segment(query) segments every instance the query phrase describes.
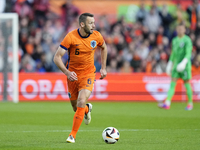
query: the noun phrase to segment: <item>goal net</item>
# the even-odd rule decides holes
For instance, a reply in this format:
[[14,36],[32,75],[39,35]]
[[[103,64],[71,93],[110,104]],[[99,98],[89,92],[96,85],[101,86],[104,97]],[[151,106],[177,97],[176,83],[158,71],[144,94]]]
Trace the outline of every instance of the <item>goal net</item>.
[[0,101],[12,101],[17,103],[18,101],[19,94],[18,89],[18,74],[19,70],[18,51],[18,15],[15,13],[0,13]]

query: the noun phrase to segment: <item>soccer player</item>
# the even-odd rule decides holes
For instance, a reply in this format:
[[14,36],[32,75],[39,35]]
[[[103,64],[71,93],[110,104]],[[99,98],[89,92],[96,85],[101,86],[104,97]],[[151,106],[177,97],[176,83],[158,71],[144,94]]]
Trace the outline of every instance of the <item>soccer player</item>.
[[192,91],[190,83],[191,75],[191,62],[192,44],[191,40],[185,33],[186,30],[184,24],[183,25],[182,23],[177,26],[177,37],[175,37],[172,41],[172,52],[166,68],[166,73],[169,75],[171,75],[171,79],[170,88],[168,92],[167,98],[163,104],[159,105],[159,107],[166,109],[170,109],[171,101],[172,97],[173,97],[177,80],[180,78],[184,81],[184,85],[186,89],[187,93],[188,101],[187,107],[184,109],[188,110],[192,110],[193,108]]
[[[68,92],[71,104],[75,113],[73,120],[72,130],[68,137],[66,141],[69,143],[75,143],[76,135],[81,124],[84,118],[84,121],[87,126],[91,120],[91,116],[92,104],[86,103],[92,91],[95,78],[95,73],[96,69],[94,65],[94,54],[98,45],[101,49],[101,68],[100,72],[101,76],[100,79],[106,78],[107,73],[106,69],[107,53],[107,48],[102,36],[99,32],[95,30],[95,20],[93,14],[87,13],[82,13],[79,18],[79,22],[80,28],[74,30],[68,33],[63,40],[57,50],[54,57],[54,62],[63,73],[67,76]],[[61,58],[67,51],[69,56],[68,62],[65,66]]]

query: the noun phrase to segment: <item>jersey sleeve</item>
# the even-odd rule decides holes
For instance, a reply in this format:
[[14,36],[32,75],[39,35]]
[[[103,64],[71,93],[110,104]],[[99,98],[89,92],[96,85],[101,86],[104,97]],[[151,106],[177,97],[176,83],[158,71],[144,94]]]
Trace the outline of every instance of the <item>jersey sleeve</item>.
[[104,42],[104,40],[101,34],[98,32],[99,36],[98,34],[98,46],[102,46]]
[[63,40],[60,45],[60,47],[66,50],[68,50],[69,49],[72,42],[70,35],[71,34],[67,34]]
[[188,38],[185,46],[186,46],[185,49],[186,49],[185,53],[185,57],[183,57],[189,60],[187,61],[190,61],[192,52],[192,43],[190,38]]
[[171,48],[172,46],[171,50],[171,54],[169,60],[173,62],[174,60],[174,49],[175,39],[173,39],[172,41],[172,45]]

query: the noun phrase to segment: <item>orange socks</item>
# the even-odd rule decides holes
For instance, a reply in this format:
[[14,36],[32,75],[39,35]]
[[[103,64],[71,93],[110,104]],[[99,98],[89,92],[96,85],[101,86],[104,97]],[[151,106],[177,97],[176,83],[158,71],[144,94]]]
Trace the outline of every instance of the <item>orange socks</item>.
[[88,106],[86,104],[85,109],[85,114],[87,114],[89,110]]
[[75,114],[73,119],[73,123],[72,130],[70,134],[71,135],[75,138],[76,138],[76,135],[81,124],[83,120],[86,110],[86,108],[77,107],[77,110]]

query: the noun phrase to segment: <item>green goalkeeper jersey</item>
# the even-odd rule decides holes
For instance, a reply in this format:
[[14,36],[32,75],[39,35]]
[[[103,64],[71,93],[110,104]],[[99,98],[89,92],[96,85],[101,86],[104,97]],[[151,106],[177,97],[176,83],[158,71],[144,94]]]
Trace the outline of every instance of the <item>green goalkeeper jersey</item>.
[[192,47],[192,43],[190,38],[186,35],[185,34],[182,38],[178,37],[178,36],[174,38],[173,37],[172,44],[172,52],[170,58],[170,59],[173,63],[173,70],[175,70],[175,69],[180,62],[185,58],[189,60],[188,61],[185,69],[187,70],[191,70],[191,59]]

